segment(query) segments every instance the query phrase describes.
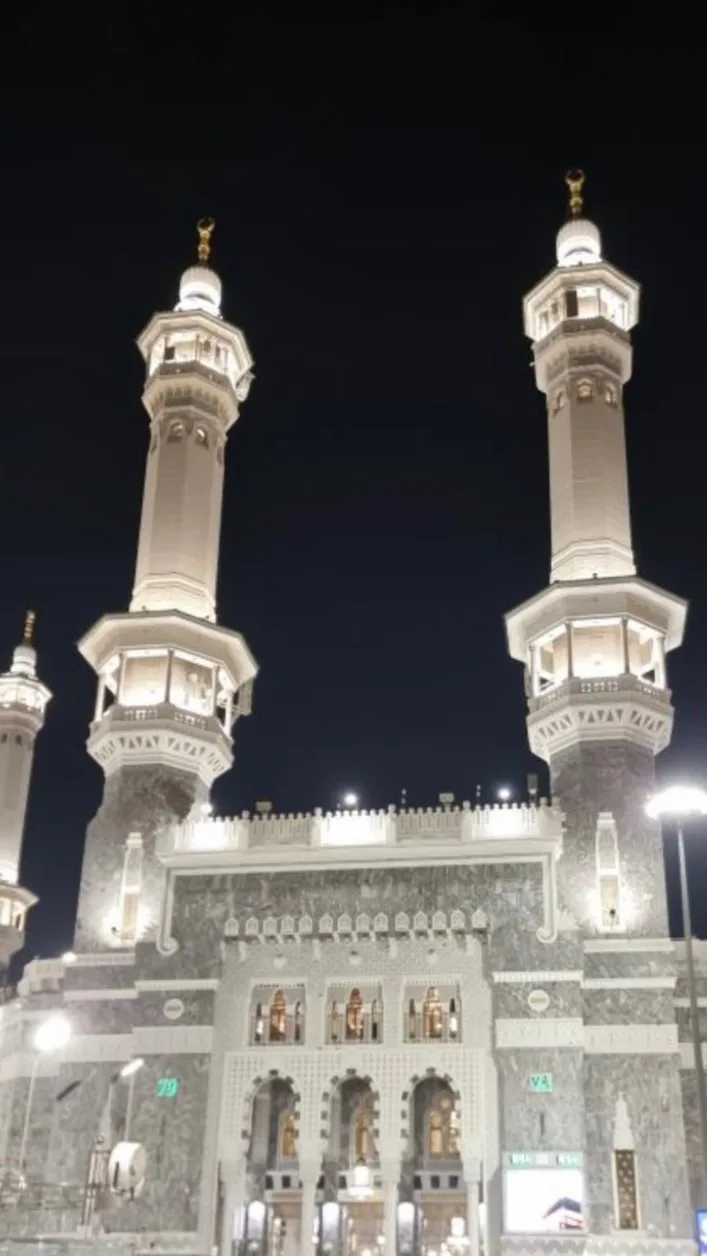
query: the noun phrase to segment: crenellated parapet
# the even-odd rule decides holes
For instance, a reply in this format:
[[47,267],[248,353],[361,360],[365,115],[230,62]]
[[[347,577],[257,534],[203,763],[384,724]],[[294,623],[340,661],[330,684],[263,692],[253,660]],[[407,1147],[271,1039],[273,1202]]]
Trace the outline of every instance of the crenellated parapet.
[[543,799],[536,804],[503,804],[475,807],[468,801],[452,807],[398,809],[393,806],[379,810],[325,811],[317,807],[313,812],[277,815],[252,815],[246,811],[240,817],[228,818],[204,816],[173,825],[163,846],[163,854],[252,851],[275,847],[300,847],[320,849],[417,845],[421,843],[466,843],[492,840],[497,842],[528,839],[553,839],[559,842],[562,836],[562,813],[556,804]]

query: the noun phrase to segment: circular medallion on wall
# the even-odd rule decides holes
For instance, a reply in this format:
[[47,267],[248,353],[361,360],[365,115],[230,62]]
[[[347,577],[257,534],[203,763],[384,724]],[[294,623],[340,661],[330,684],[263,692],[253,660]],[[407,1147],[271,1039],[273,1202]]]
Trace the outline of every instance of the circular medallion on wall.
[[163,1013],[166,1018],[172,1020],[177,1020],[184,1014],[185,1008],[184,1002],[178,998],[171,998],[166,1001],[163,1006]]
[[546,1012],[549,1007],[550,1003],[550,998],[546,991],[540,989],[536,989],[531,991],[528,995],[527,1001],[531,1011],[538,1013]]

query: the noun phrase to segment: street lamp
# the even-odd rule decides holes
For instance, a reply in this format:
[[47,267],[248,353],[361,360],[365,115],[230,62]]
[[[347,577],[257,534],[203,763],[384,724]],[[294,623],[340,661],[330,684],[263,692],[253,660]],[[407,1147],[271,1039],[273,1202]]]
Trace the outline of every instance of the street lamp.
[[707,815],[707,791],[696,787],[682,786],[673,786],[654,796],[647,805],[647,813],[654,819],[664,818],[676,824],[682,914],[685,943],[692,1038],[695,1067],[701,1142],[702,1182],[703,1206],[707,1205],[707,1101],[698,1012],[698,1005],[694,963],[692,930],[687,877],[683,822],[689,819]]
[[51,1015],[39,1025],[34,1034],[33,1043],[35,1050],[28,1092],[19,1157],[20,1170],[24,1170],[32,1107],[38,1066],[41,1055],[48,1054],[61,1049],[67,1044],[71,1036],[71,1023],[63,1013],[59,1012]]

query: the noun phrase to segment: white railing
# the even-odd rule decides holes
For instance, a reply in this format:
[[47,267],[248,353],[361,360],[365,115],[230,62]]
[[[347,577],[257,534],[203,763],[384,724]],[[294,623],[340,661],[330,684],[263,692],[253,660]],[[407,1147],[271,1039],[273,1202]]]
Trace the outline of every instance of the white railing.
[[670,700],[670,691],[631,673],[625,673],[617,676],[597,677],[575,677],[567,678],[556,684],[551,684],[529,700],[530,711],[535,712],[556,701],[571,695],[579,695],[583,697],[594,695],[603,696],[629,692],[639,692],[651,697],[656,701],[663,703]]
[[163,850],[167,852],[204,852],[241,851],[286,846],[305,848],[347,847],[439,843],[464,843],[482,840],[506,840],[532,838],[560,838],[562,833],[562,815],[557,804],[542,800],[537,804],[509,804],[473,807],[467,801],[459,807],[443,807],[397,811],[394,807],[379,811],[351,811],[326,813],[319,809],[303,814],[252,816],[245,811],[240,818],[199,817],[171,827]]

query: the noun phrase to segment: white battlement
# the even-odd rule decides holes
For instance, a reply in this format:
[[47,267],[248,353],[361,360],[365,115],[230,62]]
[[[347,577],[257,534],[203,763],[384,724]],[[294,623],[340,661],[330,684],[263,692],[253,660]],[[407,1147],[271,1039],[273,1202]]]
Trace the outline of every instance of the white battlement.
[[386,810],[325,812],[318,808],[313,813],[251,816],[247,811],[238,818],[207,817],[190,820],[171,828],[167,845],[172,852],[193,853],[260,849],[273,846],[308,847],[348,847],[417,844],[438,841],[448,843],[495,839],[562,838],[562,815],[556,804],[541,799],[538,804],[508,804],[474,807],[467,801],[459,806],[397,810],[393,805]]

